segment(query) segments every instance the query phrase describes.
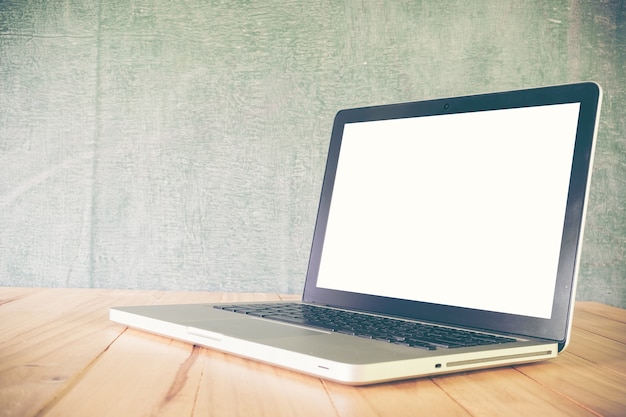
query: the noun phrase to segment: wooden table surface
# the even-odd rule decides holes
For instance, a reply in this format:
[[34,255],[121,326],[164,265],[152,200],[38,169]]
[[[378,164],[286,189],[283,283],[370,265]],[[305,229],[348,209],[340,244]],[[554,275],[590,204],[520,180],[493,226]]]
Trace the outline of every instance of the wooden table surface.
[[471,372],[363,387],[349,387],[127,328],[108,320],[108,307],[119,305],[286,299],[298,297],[267,294],[246,294],[77,289],[44,289],[0,288],[0,416],[305,416],[516,416],[626,416],[626,310],[595,303],[579,302],[576,307],[572,343],[567,351],[554,360],[534,364]]

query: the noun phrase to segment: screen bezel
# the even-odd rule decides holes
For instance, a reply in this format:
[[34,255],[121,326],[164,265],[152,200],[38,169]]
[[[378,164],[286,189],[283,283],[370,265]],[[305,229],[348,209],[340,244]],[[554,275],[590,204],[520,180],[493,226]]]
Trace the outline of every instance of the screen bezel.
[[[523,335],[557,341],[563,346],[566,342],[575,289],[587,196],[592,164],[598,113],[602,90],[595,82],[582,83],[477,95],[341,110],[336,115],[333,127],[312,245],[303,297],[303,301],[307,302],[449,324]],[[580,108],[560,252],[551,318],[545,319],[450,306],[321,288],[317,286],[317,279],[344,128],[347,123],[429,116],[560,104],[580,103]]]

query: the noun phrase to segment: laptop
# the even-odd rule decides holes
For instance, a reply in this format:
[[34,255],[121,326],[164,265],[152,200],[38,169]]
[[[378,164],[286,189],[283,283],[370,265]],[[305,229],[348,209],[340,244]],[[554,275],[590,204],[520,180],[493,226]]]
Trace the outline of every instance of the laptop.
[[361,385],[543,360],[555,357],[569,342],[586,208],[602,92],[598,84],[588,82],[513,91],[341,110],[335,116],[303,294],[300,301],[259,303],[135,306],[110,308],[110,320],[131,327],[346,384]]

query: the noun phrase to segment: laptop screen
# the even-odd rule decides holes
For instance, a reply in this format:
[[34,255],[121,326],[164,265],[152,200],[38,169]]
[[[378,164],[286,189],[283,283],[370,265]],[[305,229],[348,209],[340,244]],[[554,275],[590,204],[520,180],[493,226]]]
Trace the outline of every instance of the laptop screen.
[[550,318],[553,301],[580,103],[554,105],[349,123],[344,128],[317,283],[323,288],[544,318]]
[[564,341],[570,321],[580,251],[601,94],[601,88],[592,82],[558,86],[343,110],[336,113],[303,297],[303,301]]

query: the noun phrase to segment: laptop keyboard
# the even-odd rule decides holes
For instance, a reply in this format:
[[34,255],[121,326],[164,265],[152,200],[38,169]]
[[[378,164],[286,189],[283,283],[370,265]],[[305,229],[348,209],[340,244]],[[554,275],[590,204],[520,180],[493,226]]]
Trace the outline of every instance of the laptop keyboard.
[[278,304],[266,303],[216,305],[215,308],[286,323],[372,339],[427,350],[434,350],[438,348],[454,348],[483,345],[508,343],[516,341],[516,339],[478,332],[451,328],[386,317],[378,316],[305,304],[291,303]]

